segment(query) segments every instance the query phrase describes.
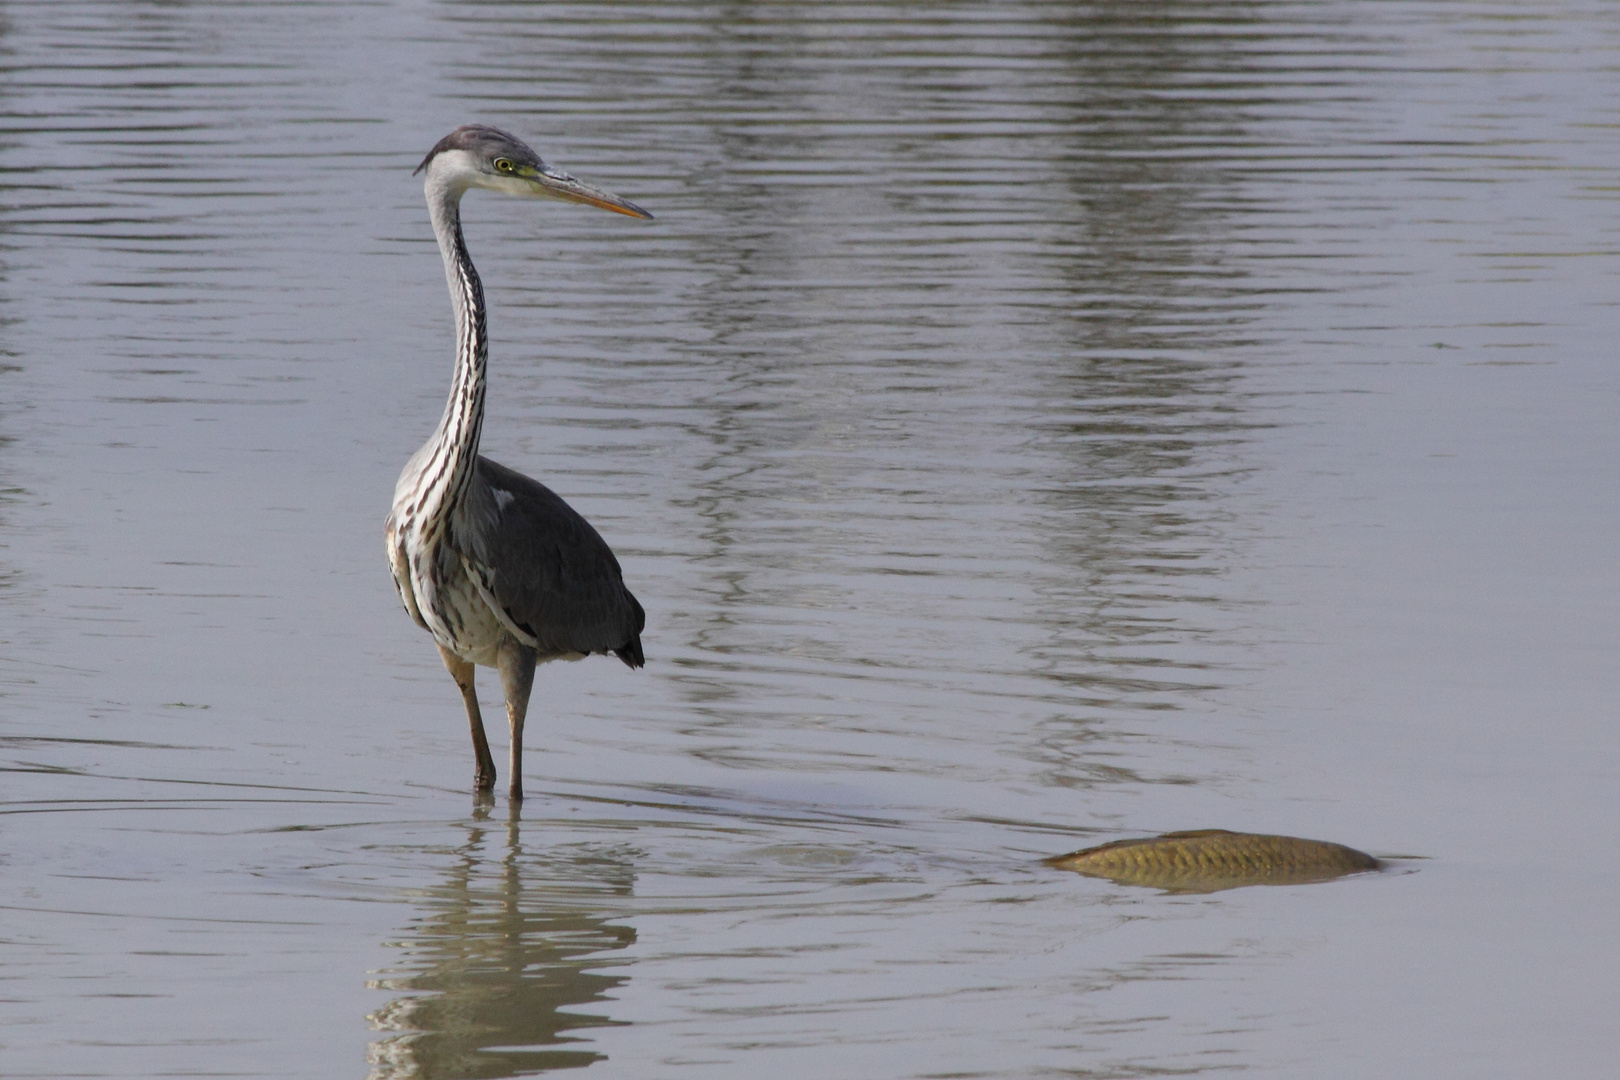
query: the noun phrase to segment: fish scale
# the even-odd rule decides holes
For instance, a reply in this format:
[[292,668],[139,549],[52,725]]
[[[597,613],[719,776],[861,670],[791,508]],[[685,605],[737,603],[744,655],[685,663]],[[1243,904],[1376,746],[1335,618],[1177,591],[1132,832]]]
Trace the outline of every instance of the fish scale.
[[1218,829],[1172,832],[1154,837],[1120,840],[1045,860],[1054,867],[1125,884],[1159,888],[1177,892],[1206,892],[1257,884],[1302,884],[1324,881],[1350,874],[1379,869],[1382,864],[1376,858],[1341,844],[1277,835],[1241,833]]

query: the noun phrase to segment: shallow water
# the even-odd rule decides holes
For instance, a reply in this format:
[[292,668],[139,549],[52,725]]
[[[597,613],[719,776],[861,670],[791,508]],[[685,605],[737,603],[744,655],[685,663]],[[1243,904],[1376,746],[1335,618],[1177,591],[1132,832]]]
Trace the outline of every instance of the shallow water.
[[[1224,1071],[1311,1077],[1607,1075],[1620,938],[1612,916],[1620,828],[1616,568],[1620,283],[1620,15],[1603,3],[303,4],[38,1],[5,5],[0,52],[0,1072],[7,1076],[502,1077],[570,1067],[618,1077],[1133,1076]],[[488,455],[549,482],[598,524],[649,612],[644,672],[599,659],[541,669],[521,809],[474,807],[464,717],[430,642],[398,609],[379,539],[396,472],[436,421],[449,378],[450,313],[413,166],[441,134],[470,119],[511,128],[556,163],[650,208],[655,222],[469,195],[468,236],[492,303]],[[1408,862],[1334,883],[1169,896],[1052,870],[1040,858],[1121,837],[1212,827],[1323,838]]]

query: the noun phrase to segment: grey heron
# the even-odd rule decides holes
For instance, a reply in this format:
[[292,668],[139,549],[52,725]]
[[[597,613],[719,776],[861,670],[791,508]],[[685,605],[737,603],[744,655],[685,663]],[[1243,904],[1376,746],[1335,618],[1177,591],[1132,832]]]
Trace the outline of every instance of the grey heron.
[[644,610],[624,584],[619,562],[596,530],[549,488],[478,454],[485,402],[487,357],[486,310],[480,280],[467,251],[460,220],[461,197],[471,188],[581,203],[642,219],[652,216],[628,201],[546,165],[532,149],[508,133],[479,124],[457,128],[433,147],[419,167],[456,317],[456,357],[449,398],[436,430],[401,471],[386,528],[387,557],[402,603],[417,624],[432,633],[444,663],[462,693],[476,755],[475,790],[490,792],[497,779],[474,688],[475,665],[493,666],[500,674],[510,729],[509,797],[521,800],[522,734],[537,662],[611,652],[632,668],[643,667]]

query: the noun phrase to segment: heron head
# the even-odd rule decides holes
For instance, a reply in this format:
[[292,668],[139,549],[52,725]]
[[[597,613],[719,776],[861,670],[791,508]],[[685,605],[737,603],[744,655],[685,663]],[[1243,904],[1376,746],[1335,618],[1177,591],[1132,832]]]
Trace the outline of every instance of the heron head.
[[545,197],[580,203],[639,218],[652,218],[651,214],[628,201],[546,164],[532,149],[511,134],[489,126],[474,124],[461,126],[437,142],[412,175],[426,170],[428,184],[441,183],[460,192],[475,186],[522,197]]

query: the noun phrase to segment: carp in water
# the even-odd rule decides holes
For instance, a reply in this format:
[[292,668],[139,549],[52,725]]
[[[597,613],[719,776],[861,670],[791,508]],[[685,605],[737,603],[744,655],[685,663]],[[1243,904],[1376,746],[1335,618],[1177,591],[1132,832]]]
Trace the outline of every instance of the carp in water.
[[1052,866],[1124,884],[1151,887],[1179,893],[1204,893],[1251,885],[1284,885],[1322,882],[1350,874],[1379,869],[1382,864],[1376,858],[1340,844],[1283,836],[1231,832],[1220,828],[1169,833],[1154,837],[1122,840],[1043,860]]

